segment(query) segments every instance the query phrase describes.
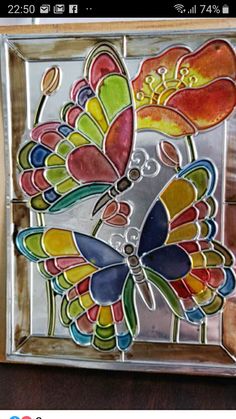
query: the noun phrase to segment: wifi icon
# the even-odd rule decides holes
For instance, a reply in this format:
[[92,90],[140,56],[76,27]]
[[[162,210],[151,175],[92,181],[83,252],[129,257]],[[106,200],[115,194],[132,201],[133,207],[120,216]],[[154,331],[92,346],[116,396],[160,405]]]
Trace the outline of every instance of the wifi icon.
[[173,6],[175,7],[174,8],[180,13],[184,13],[186,11],[183,4],[177,4]]

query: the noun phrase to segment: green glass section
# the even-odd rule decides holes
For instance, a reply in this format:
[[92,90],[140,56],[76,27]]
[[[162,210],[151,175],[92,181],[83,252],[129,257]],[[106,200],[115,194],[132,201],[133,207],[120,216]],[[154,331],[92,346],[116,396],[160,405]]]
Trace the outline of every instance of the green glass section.
[[178,298],[174,292],[165,279],[160,276],[155,272],[149,268],[145,268],[145,271],[150,282],[155,285],[166,300],[173,313],[177,315],[178,317],[183,319],[185,318],[182,307]]
[[53,204],[49,210],[49,211],[53,213],[58,212],[73,205],[73,204],[77,203],[81,200],[94,195],[100,194],[106,191],[112,185],[100,183],[94,183],[92,184],[80,187],[74,191],[71,192],[57,201],[54,205]]
[[217,205],[215,199],[212,197],[208,197],[206,201],[207,203],[210,207],[210,212],[209,217],[213,217],[215,215],[216,211],[216,207]]
[[78,299],[77,299],[73,301],[72,300],[72,304],[71,302],[68,308],[69,313],[71,317],[72,318],[76,318],[81,314],[85,311],[84,310],[80,304],[79,303]]
[[63,194],[69,192],[76,187],[80,186],[79,185],[78,183],[71,178],[69,178],[64,181],[56,186],[55,189],[59,194]]
[[67,103],[62,107],[60,112],[60,116],[62,120],[66,121],[66,114],[70,107],[71,108],[73,105],[74,107],[74,102],[69,102]]
[[217,295],[216,296],[213,301],[209,304],[204,306],[202,306],[202,308],[206,314],[213,314],[217,312],[222,308],[224,303],[224,299],[221,296]]
[[61,288],[65,290],[70,288],[71,286],[71,285],[66,279],[63,273],[59,275],[56,279],[56,281]]
[[42,233],[35,233],[25,238],[25,246],[32,254],[38,258],[48,258],[48,256],[43,250],[41,242],[42,238]]
[[124,76],[118,75],[108,75],[103,81],[99,88],[99,96],[107,114],[109,121],[112,121],[118,114],[120,112],[131,104],[131,98],[129,86],[128,82]]
[[214,241],[211,243],[213,243],[215,250],[222,254],[223,255],[225,260],[224,261],[224,266],[226,266],[228,267],[233,265],[233,258],[232,253],[218,242]]
[[68,327],[71,322],[71,319],[69,318],[67,313],[68,303],[67,299],[65,297],[62,299],[60,315],[62,323],[63,323],[63,325]]
[[108,351],[114,349],[116,346],[116,341],[115,337],[107,340],[103,340],[99,338],[95,335],[94,338],[93,343],[95,347],[101,350],[106,351],[106,350]]
[[24,169],[28,169],[32,167],[30,163],[28,158],[31,150],[36,144],[35,142],[30,141],[21,149],[18,155],[18,162],[20,166]]
[[205,250],[204,253],[205,258],[206,256],[207,261],[207,263],[206,261],[208,267],[210,266],[214,267],[221,266],[224,262],[224,260],[221,254],[215,251],[211,250]]
[[72,144],[66,140],[61,142],[60,142],[56,149],[57,153],[58,153],[64,157],[66,157],[73,148],[74,148]]
[[196,186],[198,194],[197,198],[200,199],[205,193],[207,189],[209,181],[209,176],[207,171],[203,168],[199,168],[195,170],[194,170],[186,176],[185,177],[193,182],[194,185]]
[[43,211],[47,210],[49,208],[49,204],[45,201],[44,200],[41,194],[38,195],[32,198],[30,202],[33,209]]
[[51,185],[55,185],[60,182],[61,182],[67,178],[68,178],[68,173],[65,167],[59,168],[61,167],[57,167],[55,168],[51,168],[46,170],[45,173],[45,177]]
[[37,265],[39,271],[45,278],[50,279],[53,277],[47,273],[44,267],[44,262],[38,262]]
[[115,333],[114,325],[113,325],[106,327],[102,327],[97,325],[96,327],[96,331],[95,332],[98,338],[105,339],[111,339],[109,338],[114,337]]
[[48,166],[52,166],[65,165],[65,160],[56,154],[51,154],[47,157],[46,161],[46,165]]
[[88,114],[81,114],[78,118],[76,122],[77,129],[87,136],[89,138],[96,144],[100,147],[102,146],[103,139],[103,135],[99,128]]
[[135,288],[134,282],[131,275],[129,275],[127,280],[126,281],[123,293],[123,307],[127,325],[133,337],[136,333],[138,320],[137,322],[137,317],[134,299],[134,286]]

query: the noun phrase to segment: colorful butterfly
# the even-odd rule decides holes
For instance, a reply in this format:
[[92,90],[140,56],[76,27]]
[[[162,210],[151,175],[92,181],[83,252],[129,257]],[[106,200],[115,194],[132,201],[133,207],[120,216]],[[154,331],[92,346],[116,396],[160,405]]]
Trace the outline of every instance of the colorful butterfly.
[[133,146],[134,136],[134,110],[132,94],[127,71],[123,62],[113,47],[106,45],[100,45],[95,48],[88,57],[85,65],[84,78],[74,83],[71,90],[71,102],[67,103],[61,111],[62,121],[40,123],[31,130],[31,140],[24,144],[18,155],[19,166],[22,171],[20,178],[21,189],[29,196],[32,209],[37,211],[53,213],[64,210],[82,199],[106,192],[108,192],[96,208],[95,213],[119,194],[131,186],[133,182],[141,176],[138,169],[133,168],[126,173]]
[[187,165],[176,174],[161,191],[145,218],[137,247],[129,243],[125,244],[123,254],[101,240],[81,233],[57,228],[32,227],[19,232],[16,241],[17,247],[21,253],[31,261],[38,263],[39,270],[45,278],[51,279],[55,292],[63,296],[61,306],[61,319],[64,325],[68,326],[73,340],[80,345],[91,345],[100,350],[110,350],[117,348],[122,351],[126,350],[131,344],[138,331],[138,317],[136,307],[134,290],[137,289],[149,309],[155,309],[155,304],[151,284],[153,284],[165,298],[173,313],[182,319],[191,323],[200,324],[205,318],[222,310],[224,303],[224,298],[232,292],[235,286],[235,274],[232,268],[233,256],[222,244],[214,240],[217,229],[214,219],[217,209],[213,195],[216,183],[216,169],[210,160],[202,159]]

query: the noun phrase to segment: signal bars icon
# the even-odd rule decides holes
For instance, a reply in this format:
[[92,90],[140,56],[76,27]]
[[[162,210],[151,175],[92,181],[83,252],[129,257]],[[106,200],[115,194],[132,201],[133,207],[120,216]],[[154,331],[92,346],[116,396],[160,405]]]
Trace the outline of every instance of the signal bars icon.
[[196,14],[197,11],[196,6],[195,4],[191,9],[188,10],[188,14]]

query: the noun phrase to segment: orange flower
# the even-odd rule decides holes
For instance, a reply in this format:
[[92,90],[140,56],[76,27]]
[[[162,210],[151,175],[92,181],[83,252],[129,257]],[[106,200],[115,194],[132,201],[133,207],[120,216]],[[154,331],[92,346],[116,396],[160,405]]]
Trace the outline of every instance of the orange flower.
[[146,59],[142,64],[137,77],[132,81],[135,97],[139,130],[152,130],[161,132],[171,137],[182,137],[186,135],[191,135],[215,126],[225,120],[232,112],[236,103],[236,90],[235,86],[236,74],[236,59],[234,50],[228,42],[220,39],[216,39],[208,42],[194,52],[190,52],[188,47],[172,47],[153,58]]
[[112,200],[107,206],[104,211],[102,216],[102,220],[107,224],[115,226],[124,226],[128,224],[129,222],[129,218],[128,218],[131,212],[131,209],[128,203],[124,202],[117,202],[116,200]]

